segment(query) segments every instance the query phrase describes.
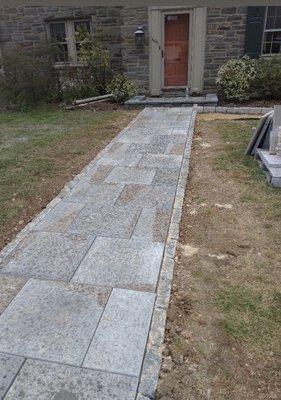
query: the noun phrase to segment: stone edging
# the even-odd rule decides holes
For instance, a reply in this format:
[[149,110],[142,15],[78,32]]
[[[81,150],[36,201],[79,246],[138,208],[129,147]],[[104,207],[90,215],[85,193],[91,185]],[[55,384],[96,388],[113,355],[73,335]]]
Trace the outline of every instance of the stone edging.
[[190,155],[193,138],[196,115],[198,110],[198,106],[194,104],[189,125],[186,145],[181,167],[171,219],[169,229],[162,265],[156,293],[156,300],[152,317],[151,326],[138,389],[137,400],[151,400],[155,398],[155,394],[158,382],[158,378],[162,361],[162,352],[165,333],[166,317],[170,299],[174,268],[174,257],[179,236],[179,232],[184,198],[189,171]]
[[197,113],[212,113],[233,114],[237,114],[258,115],[262,115],[267,113],[274,110],[272,109],[274,108],[256,107],[234,107],[212,106],[199,106],[198,104],[197,109]]
[[92,161],[84,167],[80,173],[76,175],[73,179],[66,184],[55,198],[38,214],[16,235],[14,239],[5,246],[0,252],[0,262],[12,252],[15,248],[33,229],[49,212],[55,208],[58,204],[80,181],[84,179],[88,172],[93,168],[94,168],[97,162],[114,144],[120,136],[130,128],[132,124],[140,118],[143,111],[141,111],[122,131],[118,133],[116,137],[111,140],[96,156]]

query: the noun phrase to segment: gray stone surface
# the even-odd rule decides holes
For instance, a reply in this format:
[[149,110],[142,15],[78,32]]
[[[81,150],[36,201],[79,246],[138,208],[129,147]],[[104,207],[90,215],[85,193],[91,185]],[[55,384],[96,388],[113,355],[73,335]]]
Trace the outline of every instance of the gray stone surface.
[[143,240],[144,238],[155,242],[160,242],[165,243],[167,235],[170,219],[170,212],[166,210],[158,209],[144,208],[141,214],[133,234],[133,237],[139,237]]
[[132,153],[136,152],[144,154],[164,154],[164,153],[166,149],[166,144],[164,141],[163,143],[155,144],[132,144],[128,150],[127,151],[128,153]]
[[109,206],[113,205],[119,196],[122,191],[124,185],[101,183],[103,184],[92,184],[84,180],[83,180],[74,187],[66,198],[66,200],[70,202],[74,202],[84,204],[90,204],[97,208],[102,207],[106,205]]
[[62,280],[68,281],[72,276],[84,256],[88,250],[93,241],[94,237],[87,237],[80,235],[75,235],[36,231],[32,231],[28,236],[23,239],[20,243],[0,265],[0,273],[4,274],[20,276]]
[[88,234],[96,236],[104,236],[126,238],[130,238],[139,217],[141,209],[137,207],[128,207],[120,206],[106,207],[97,210],[96,208],[89,205],[85,207],[68,229],[70,233],[83,234]]
[[176,187],[178,182],[179,172],[180,171],[175,170],[159,169],[158,168],[155,176],[153,180],[153,184],[160,185],[164,185]]
[[156,173],[156,169],[143,168],[135,167],[115,167],[106,179],[106,183],[117,183],[130,184],[130,183],[150,185],[151,184]]
[[145,136],[142,132],[126,131],[118,140],[119,142],[130,143],[142,144],[146,144],[150,143],[150,137],[146,135]]
[[84,362],[83,366],[91,368],[96,368],[118,373],[139,376],[140,372],[149,329],[154,302],[155,298],[155,294],[119,289],[113,289],[105,310]]
[[66,201],[60,201],[58,205],[41,220],[34,228],[34,230],[38,230],[56,232],[64,232],[67,228],[73,221],[82,209],[85,204],[73,203]]
[[127,185],[123,191],[116,204],[120,205],[128,205],[136,207],[154,208],[171,209],[174,201],[175,191],[175,187],[170,186],[158,185],[149,186],[143,185]]
[[128,287],[137,289],[154,290],[156,286],[158,276],[162,260],[164,246],[159,243],[153,243],[140,239],[132,239],[128,240],[112,238],[98,237],[84,259],[73,277],[72,282],[94,285],[102,285],[114,287]]
[[26,279],[12,276],[0,276],[0,314],[1,314],[17,294],[24,285],[26,283]]
[[104,155],[98,162],[99,165],[124,166],[125,166],[129,167],[136,166],[142,157],[142,153],[131,153],[125,152],[127,153],[108,154]]
[[81,365],[102,313],[105,303],[97,290],[92,293],[79,287],[65,285],[31,279],[24,287],[0,317],[0,351],[38,359],[76,365]]
[[101,166],[96,166],[91,170],[87,173],[87,175],[85,179],[86,180],[93,184],[103,183],[105,179],[112,170],[113,168],[113,166],[107,165],[99,165]]
[[4,399],[4,397],[6,393],[22,365],[24,361],[24,358],[11,355],[1,354],[0,352],[0,400]]
[[182,157],[177,155],[148,154],[143,156],[142,160],[140,161],[139,166],[143,167],[152,168],[157,168],[175,170],[179,170],[181,165]]
[[44,361],[27,360],[5,398],[5,400],[14,400],[18,399],[29,400],[134,400],[138,382],[137,378],[117,375],[99,371],[94,371],[75,367],[43,362]]

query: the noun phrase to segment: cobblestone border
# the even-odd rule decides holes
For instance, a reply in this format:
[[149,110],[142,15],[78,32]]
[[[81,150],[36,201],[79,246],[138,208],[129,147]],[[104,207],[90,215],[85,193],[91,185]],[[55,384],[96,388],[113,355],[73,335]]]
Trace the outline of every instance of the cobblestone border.
[[84,179],[89,171],[96,166],[97,161],[111,148],[118,139],[120,137],[140,118],[144,110],[142,110],[138,115],[101,150],[92,161],[84,167],[80,173],[76,175],[73,179],[66,184],[55,198],[39,213],[16,235],[14,239],[5,246],[0,252],[0,262],[12,252],[15,248],[33,229],[49,212],[55,208],[58,204],[70,191],[77,184]]
[[179,232],[184,198],[187,180],[189,172],[190,155],[193,138],[196,117],[198,110],[198,106],[194,104],[189,125],[187,139],[178,182],[174,204],[162,265],[156,293],[156,300],[152,318],[151,326],[138,389],[137,400],[150,400],[155,399],[156,390],[158,382],[158,378],[162,361],[162,352],[165,333],[166,317],[170,299],[174,268],[174,257],[179,236]]
[[254,107],[234,107],[212,106],[198,106],[197,108],[197,112],[200,113],[212,113],[233,114],[237,114],[258,115],[262,115],[267,113],[274,110],[272,109],[274,108]]

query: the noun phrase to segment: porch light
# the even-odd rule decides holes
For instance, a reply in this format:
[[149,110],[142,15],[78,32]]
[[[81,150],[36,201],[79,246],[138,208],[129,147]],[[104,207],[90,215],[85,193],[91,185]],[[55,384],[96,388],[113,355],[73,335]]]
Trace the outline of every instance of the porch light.
[[137,47],[139,47],[144,46],[145,42],[145,38],[144,27],[138,27],[138,29],[134,32],[135,38],[135,42]]

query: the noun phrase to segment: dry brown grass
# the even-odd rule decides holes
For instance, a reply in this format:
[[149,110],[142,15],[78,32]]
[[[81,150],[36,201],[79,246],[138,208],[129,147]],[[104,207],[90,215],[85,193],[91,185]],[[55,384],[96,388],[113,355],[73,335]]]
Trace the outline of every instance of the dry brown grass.
[[181,225],[180,244],[177,253],[172,299],[168,315],[163,367],[158,390],[158,399],[195,400],[260,400],[279,399],[281,390],[280,382],[281,302],[280,282],[281,252],[281,191],[268,186],[255,160],[244,156],[245,148],[255,122],[221,116],[214,118],[202,115],[197,122],[195,139],[192,152],[191,171]]

